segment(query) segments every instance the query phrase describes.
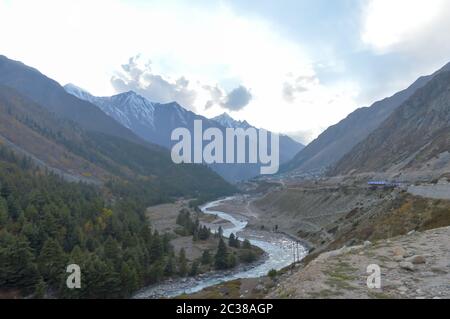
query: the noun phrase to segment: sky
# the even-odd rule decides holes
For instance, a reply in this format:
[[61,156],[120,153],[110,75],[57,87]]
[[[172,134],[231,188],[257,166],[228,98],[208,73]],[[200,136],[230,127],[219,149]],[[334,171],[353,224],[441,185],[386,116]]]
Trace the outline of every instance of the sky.
[[175,101],[187,109],[208,117],[227,112],[235,118],[275,132],[285,133],[307,144],[328,127],[340,121],[358,107],[367,106],[406,87],[420,76],[432,73],[450,61],[450,1],[446,0],[227,0],[152,1],[86,0],[69,1],[63,0],[0,0],[0,54],[34,67],[61,84],[73,83],[98,96],[111,95],[133,90],[152,101],[165,103]]

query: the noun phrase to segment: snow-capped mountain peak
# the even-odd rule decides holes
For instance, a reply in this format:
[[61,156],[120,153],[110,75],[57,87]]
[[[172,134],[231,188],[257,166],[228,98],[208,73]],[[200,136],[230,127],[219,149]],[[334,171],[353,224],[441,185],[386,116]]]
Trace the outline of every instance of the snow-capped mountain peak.
[[155,103],[151,102],[146,98],[140,95],[133,91],[130,91],[123,93],[112,96],[108,98],[102,98],[105,99],[109,99],[111,103],[112,103],[117,107],[124,109],[133,109],[138,112],[141,111],[147,112],[149,110],[154,111]]
[[123,125],[130,129],[136,126],[145,127],[154,127],[154,118],[155,104],[133,91],[124,92],[110,97],[97,97],[92,95],[88,92],[72,84],[69,84],[64,87],[67,92],[79,98],[90,102],[97,106],[105,113],[110,116]]
[[212,120],[220,124],[225,127],[230,128],[248,128],[252,126],[246,121],[239,121],[232,118],[228,113],[224,112],[224,113],[218,116],[211,119]]
[[73,95],[83,100],[85,100],[91,102],[95,97],[86,90],[75,85],[76,84],[69,83],[65,85],[64,88],[68,93]]

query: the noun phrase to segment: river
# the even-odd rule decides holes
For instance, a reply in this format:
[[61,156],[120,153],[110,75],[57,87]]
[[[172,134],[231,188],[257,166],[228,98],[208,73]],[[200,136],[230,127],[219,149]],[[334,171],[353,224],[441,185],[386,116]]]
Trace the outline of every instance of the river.
[[[227,213],[215,210],[214,207],[225,201],[230,200],[234,197],[224,199],[215,201],[202,206],[201,209],[205,214],[215,215],[230,222],[233,226],[224,228],[223,233],[225,237],[229,237],[230,233],[238,234],[240,239],[248,239],[252,245],[259,247],[266,253],[266,257],[263,262],[251,266],[243,267],[224,272],[213,272],[205,274],[192,278],[184,278],[166,282],[148,287],[138,292],[133,298],[139,299],[160,298],[166,298],[175,297],[185,293],[188,294],[197,292],[203,289],[214,285],[233,280],[243,278],[256,278],[267,275],[268,271],[272,269],[279,270],[293,263],[293,246],[297,243],[288,237],[282,234],[265,231],[250,231],[244,230],[249,222],[242,217],[236,217]],[[306,247],[300,246],[298,251],[300,259],[307,255],[307,251]]]

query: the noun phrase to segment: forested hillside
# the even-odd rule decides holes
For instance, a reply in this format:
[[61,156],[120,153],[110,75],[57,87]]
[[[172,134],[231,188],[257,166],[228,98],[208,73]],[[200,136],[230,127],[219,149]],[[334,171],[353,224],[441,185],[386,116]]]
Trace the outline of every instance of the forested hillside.
[[[152,231],[143,214],[143,205],[125,197],[116,201],[106,201],[104,194],[100,189],[84,184],[68,183],[57,176],[36,168],[28,158],[18,157],[2,146],[0,152],[0,290],[18,290],[21,296],[33,295],[40,298],[45,293],[59,297],[74,298],[93,298],[126,297],[142,285],[156,282],[171,274],[164,267],[173,254],[168,238]],[[65,286],[67,265],[74,263],[81,266],[83,282],[82,289],[69,290]],[[112,195],[118,197],[113,190]]]

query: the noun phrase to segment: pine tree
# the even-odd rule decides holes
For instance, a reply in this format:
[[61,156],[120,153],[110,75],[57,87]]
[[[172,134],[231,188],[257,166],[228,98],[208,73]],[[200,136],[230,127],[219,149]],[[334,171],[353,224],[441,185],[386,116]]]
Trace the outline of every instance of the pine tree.
[[18,217],[23,211],[21,207],[20,201],[17,196],[13,195],[12,195],[7,198],[7,202],[9,215],[13,220],[16,220]]
[[163,248],[164,248],[162,238],[156,230],[155,232],[152,239],[150,249],[150,256],[151,262],[153,262],[159,260],[162,256],[164,251]]
[[195,242],[199,240],[199,233],[196,229],[193,233],[193,241]]
[[83,266],[82,275],[83,280],[82,289],[84,298],[116,298],[121,296],[121,281],[120,274],[114,271],[112,265],[109,265],[105,262],[95,255],[90,255]]
[[5,288],[17,288],[21,289],[25,292],[32,293],[38,280],[38,271],[35,263],[33,254],[28,242],[24,237],[16,237],[6,232],[0,231],[0,287]]
[[242,246],[243,249],[251,249],[251,244],[249,240],[247,239],[245,239]]
[[67,259],[61,246],[56,240],[52,239],[48,239],[45,243],[43,247],[39,256],[38,261],[39,270],[43,277],[50,285],[54,286],[58,285],[61,280],[61,277],[65,274],[66,266],[66,261]]
[[8,209],[6,201],[0,195],[0,227],[5,226],[8,219]]
[[209,250],[206,250],[202,253],[201,262],[203,265],[207,265],[211,264],[212,260],[212,258]]
[[198,273],[199,264],[198,261],[194,261],[189,272],[189,276],[191,276],[192,277],[197,275]]
[[240,248],[240,242],[238,237],[237,237],[232,233],[231,232],[229,239],[229,244],[227,244],[231,247],[238,248]]
[[137,289],[139,284],[138,280],[138,276],[136,270],[129,265],[130,264],[124,262],[122,265],[120,274],[121,282],[121,290],[123,291],[123,295],[124,297],[128,297]]
[[234,233],[231,233],[229,237],[228,244],[230,247],[234,247],[235,245],[235,237]]
[[178,272],[181,277],[182,277],[186,276],[187,272],[187,261],[185,251],[183,247],[180,251],[178,261]]
[[122,258],[122,254],[121,249],[117,241],[110,237],[108,237],[108,238],[104,244],[104,257],[107,259],[112,261],[115,268],[116,269],[120,269],[121,262]]
[[218,238],[222,238],[223,236],[223,230],[222,226],[219,226],[218,233],[217,231],[217,236]]
[[233,268],[235,267],[237,263],[237,259],[235,255],[235,254],[231,253],[233,254],[228,254],[227,264],[227,268]]
[[175,259],[173,255],[172,254],[168,257],[164,271],[164,275],[169,277],[173,275],[174,274],[176,270]]
[[160,261],[153,263],[152,265],[149,269],[146,275],[147,279],[151,282],[149,283],[154,283],[158,282],[163,278],[164,274],[164,266],[162,262]]
[[227,269],[228,267],[228,250],[223,238],[220,238],[217,251],[215,257],[215,267],[220,270],[223,269]]
[[47,287],[45,282],[42,277],[40,277],[35,287],[35,289],[33,297],[35,299],[44,299],[46,294]]
[[199,240],[205,241],[205,240],[209,239],[210,235],[210,230],[205,226],[204,226],[199,229],[199,233],[198,236]]
[[241,243],[239,239],[239,237],[236,237],[234,244],[235,244],[234,247],[239,249],[241,247]]

